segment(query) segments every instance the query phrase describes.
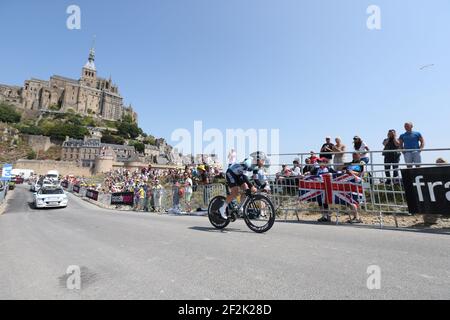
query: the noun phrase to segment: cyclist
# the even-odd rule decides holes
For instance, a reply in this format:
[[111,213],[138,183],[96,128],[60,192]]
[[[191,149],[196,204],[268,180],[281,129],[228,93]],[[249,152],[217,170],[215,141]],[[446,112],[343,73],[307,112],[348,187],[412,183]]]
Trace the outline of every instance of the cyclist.
[[[239,194],[240,188],[246,192],[256,193],[257,189],[251,182],[246,174],[248,172],[253,172],[253,178],[256,185],[260,188],[264,188],[266,185],[260,182],[258,175],[259,170],[264,164],[265,159],[261,152],[257,152],[251,155],[256,159],[256,164],[254,164],[251,158],[246,158],[243,162],[234,164],[229,167],[226,173],[226,180],[228,185],[230,189],[230,194],[227,196],[226,201],[223,205],[219,210],[221,217],[226,220],[228,218],[226,214],[226,210],[228,206]],[[245,195],[242,200],[242,204],[245,200]]]

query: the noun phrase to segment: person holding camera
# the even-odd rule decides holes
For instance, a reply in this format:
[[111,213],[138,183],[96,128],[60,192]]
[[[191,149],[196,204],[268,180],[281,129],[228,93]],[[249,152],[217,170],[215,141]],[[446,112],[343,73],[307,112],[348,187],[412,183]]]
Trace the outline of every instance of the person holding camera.
[[389,152],[383,152],[385,168],[386,183],[392,183],[391,176],[391,168],[393,171],[393,180],[394,184],[398,184],[398,164],[400,160],[400,152],[395,152],[392,150],[398,150],[400,147],[400,142],[398,141],[396,131],[392,129],[388,131],[387,138],[383,140],[384,150]]

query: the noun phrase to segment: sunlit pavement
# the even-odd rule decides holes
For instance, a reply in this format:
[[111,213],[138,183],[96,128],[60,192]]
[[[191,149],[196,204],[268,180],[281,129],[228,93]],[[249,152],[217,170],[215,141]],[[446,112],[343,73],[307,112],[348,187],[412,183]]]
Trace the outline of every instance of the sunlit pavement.
[[[72,195],[67,209],[35,210],[30,207],[32,195],[25,185],[18,187],[9,199],[5,213],[0,218],[0,299],[360,299],[450,299],[450,235],[417,232],[382,230],[329,225],[317,225],[293,223],[277,223],[267,234],[257,234],[250,231],[242,221],[238,221],[225,231],[218,231],[212,228],[206,217],[146,214],[133,212],[113,211],[99,208]],[[77,266],[81,272],[81,290],[68,288],[67,284],[71,278],[66,272],[69,266]],[[378,266],[381,273],[377,283],[367,272],[373,265]],[[380,283],[380,289],[368,290],[368,278],[370,287]]]

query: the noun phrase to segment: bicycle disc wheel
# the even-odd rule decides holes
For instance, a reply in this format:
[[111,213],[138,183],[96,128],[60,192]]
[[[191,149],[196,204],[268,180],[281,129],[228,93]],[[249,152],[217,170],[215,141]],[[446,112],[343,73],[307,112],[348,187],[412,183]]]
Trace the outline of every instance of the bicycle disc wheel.
[[217,196],[211,200],[208,209],[208,217],[210,222],[214,227],[218,229],[222,229],[226,227],[230,223],[230,219],[224,220],[220,214],[219,210],[225,202],[226,198],[222,196]]
[[248,227],[253,231],[258,233],[262,233],[266,232],[271,229],[275,221],[275,210],[272,201],[267,197],[263,195],[259,194],[252,197],[246,204],[243,210],[244,212],[244,219]]

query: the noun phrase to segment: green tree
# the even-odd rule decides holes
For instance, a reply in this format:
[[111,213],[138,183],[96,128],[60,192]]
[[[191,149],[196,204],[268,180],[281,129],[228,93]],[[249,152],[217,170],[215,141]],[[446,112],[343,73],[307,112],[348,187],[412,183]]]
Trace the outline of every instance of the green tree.
[[123,145],[125,143],[125,139],[119,136],[112,135],[109,131],[104,131],[106,132],[103,132],[101,140],[102,143],[115,144]]
[[32,150],[27,153],[27,158],[28,160],[32,160],[36,159],[37,156],[35,151]]
[[132,123],[121,121],[117,124],[118,135],[126,139],[134,139],[138,137],[139,135],[143,133],[142,129],[139,128],[136,123]]
[[67,121],[70,125],[71,124],[78,126],[82,126],[83,124],[83,118],[78,114],[72,114],[67,117]]
[[132,118],[131,115],[127,114],[125,114],[124,116],[123,114],[122,121],[122,122],[133,123],[135,123]]
[[85,126],[95,127],[96,125],[94,118],[90,116],[86,117],[85,116],[82,120],[82,124]]
[[104,127],[105,126],[109,128],[117,128],[117,125],[115,121],[107,120],[103,120]]
[[153,146],[156,145],[156,140],[154,136],[148,135],[150,136],[148,136],[143,140],[144,144],[153,145]]
[[29,126],[24,125],[20,125],[17,129],[18,129],[20,133],[24,134],[35,135],[43,135],[43,130],[40,128],[34,125],[27,125]]
[[60,140],[64,140],[66,136],[68,136],[75,139],[83,139],[84,136],[89,134],[89,132],[85,127],[68,123],[57,123],[46,132],[46,135]]
[[14,107],[8,104],[2,103],[0,103],[0,122],[13,123],[19,123],[21,119],[21,114],[16,111]]
[[136,141],[132,141],[128,144],[131,146],[134,146],[137,152],[142,153],[146,152],[145,151],[145,146],[142,142]]
[[58,111],[61,109],[61,106],[56,104],[53,104],[48,107],[49,110]]

